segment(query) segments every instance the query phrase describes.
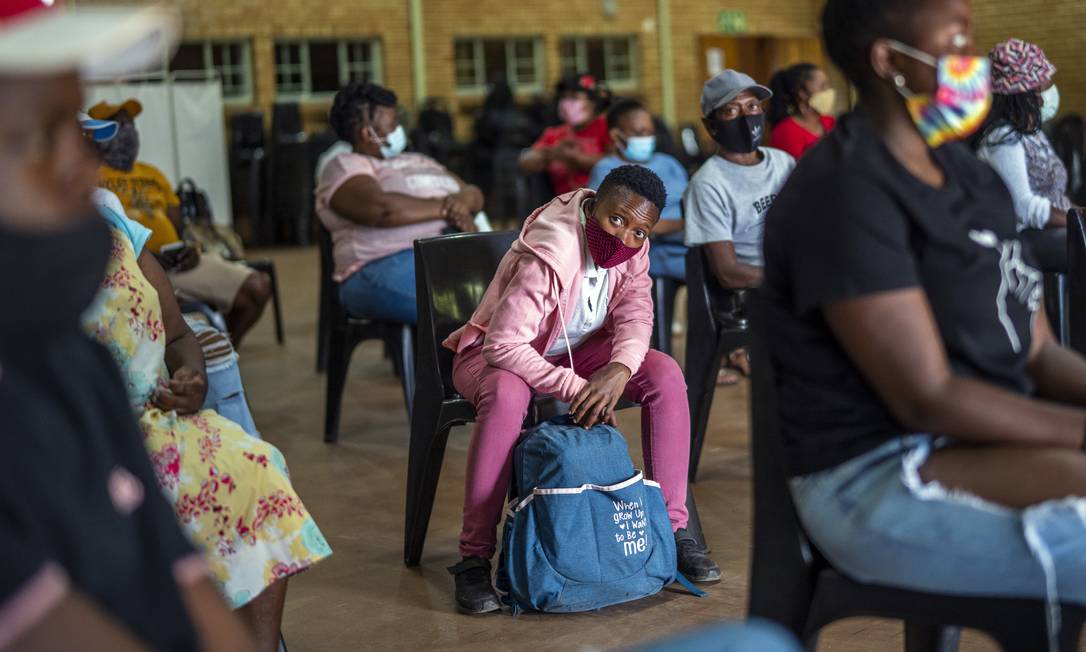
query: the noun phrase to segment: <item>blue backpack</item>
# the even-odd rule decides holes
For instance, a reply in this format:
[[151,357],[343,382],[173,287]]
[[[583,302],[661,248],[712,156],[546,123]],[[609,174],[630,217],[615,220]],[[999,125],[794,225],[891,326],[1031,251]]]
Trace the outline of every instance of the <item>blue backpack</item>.
[[[588,430],[573,425],[568,415],[542,424],[528,432],[514,451],[514,479],[520,496],[508,505],[503,540],[504,563],[497,576],[497,586],[515,613],[523,609],[550,612],[581,612],[635,600],[655,594],[676,579],[676,548],[667,510],[659,485],[646,479],[632,465],[624,438],[616,429],[602,424]],[[685,583],[694,593],[702,593]]]

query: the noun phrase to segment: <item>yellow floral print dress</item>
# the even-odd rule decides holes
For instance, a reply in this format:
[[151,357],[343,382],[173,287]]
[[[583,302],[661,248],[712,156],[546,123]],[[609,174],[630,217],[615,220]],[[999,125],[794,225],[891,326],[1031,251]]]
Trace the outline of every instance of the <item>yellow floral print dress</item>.
[[157,409],[151,400],[157,386],[168,378],[165,356],[166,338],[157,292],[141,272],[130,240],[114,227],[110,263],[96,300],[83,317],[84,330],[109,349],[122,372],[159,483],[189,538],[205,551],[205,557],[226,598],[237,608],[247,603],[275,581],[299,572],[331,554],[330,547],[290,484],[284,458],[275,447],[242,431],[241,427],[210,410],[183,416]]

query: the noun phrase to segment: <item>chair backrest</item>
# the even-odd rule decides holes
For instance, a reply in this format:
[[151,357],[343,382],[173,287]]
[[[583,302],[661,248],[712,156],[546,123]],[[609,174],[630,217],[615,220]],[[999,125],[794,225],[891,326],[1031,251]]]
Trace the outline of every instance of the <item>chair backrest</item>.
[[779,422],[776,377],[767,339],[767,308],[763,290],[748,290],[743,308],[750,322],[748,344],[751,365],[751,446],[754,496],[752,564],[750,583],[749,614],[784,624],[794,631],[802,631],[813,589],[817,561],[801,527],[790,490],[784,460],[783,442]]
[[453,353],[440,345],[442,341],[467,322],[481,301],[503,257],[517,237],[517,232],[490,232],[470,234],[456,234],[415,241],[415,255],[418,315],[419,319],[416,352],[416,381],[419,387],[427,387],[436,391],[440,387],[443,396],[452,393],[451,377]]
[[717,315],[736,313],[741,306],[746,290],[730,290],[722,287],[714,277],[704,245],[689,248],[686,255],[686,279],[688,294],[688,304],[689,318],[703,320],[715,330],[717,326]]
[[1068,310],[1069,316],[1069,347],[1086,356],[1086,221],[1080,211],[1074,209],[1068,213],[1067,245],[1068,249],[1067,254],[1069,302]]
[[320,253],[320,301],[326,305],[329,317],[334,325],[343,319],[343,311],[339,298],[337,284],[332,278],[334,271],[333,243],[330,232],[320,220],[316,222],[317,239]]

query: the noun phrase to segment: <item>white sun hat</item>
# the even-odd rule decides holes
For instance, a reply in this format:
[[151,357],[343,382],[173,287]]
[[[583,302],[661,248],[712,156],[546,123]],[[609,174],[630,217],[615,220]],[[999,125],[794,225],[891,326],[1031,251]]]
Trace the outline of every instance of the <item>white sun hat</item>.
[[0,74],[49,74],[75,70],[87,77],[109,77],[164,67],[180,35],[180,21],[176,10],[162,7],[62,6],[62,0],[0,0]]

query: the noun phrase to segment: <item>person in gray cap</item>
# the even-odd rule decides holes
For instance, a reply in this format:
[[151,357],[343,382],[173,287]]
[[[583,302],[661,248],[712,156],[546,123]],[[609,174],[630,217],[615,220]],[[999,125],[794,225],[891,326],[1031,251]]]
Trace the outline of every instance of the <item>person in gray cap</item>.
[[[684,209],[686,222],[685,243],[688,247],[704,245],[715,277],[722,287],[732,289],[760,286],[763,275],[762,246],[765,214],[795,166],[795,160],[784,151],[761,146],[765,129],[763,102],[772,97],[772,92],[745,74],[734,70],[727,70],[705,82],[700,103],[705,127],[719,147],[717,153],[704,163],[692,179],[684,195]],[[729,365],[746,371],[745,354],[737,352],[729,356]],[[724,372],[719,379],[722,384],[732,384],[738,380],[734,375]]]

